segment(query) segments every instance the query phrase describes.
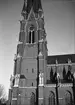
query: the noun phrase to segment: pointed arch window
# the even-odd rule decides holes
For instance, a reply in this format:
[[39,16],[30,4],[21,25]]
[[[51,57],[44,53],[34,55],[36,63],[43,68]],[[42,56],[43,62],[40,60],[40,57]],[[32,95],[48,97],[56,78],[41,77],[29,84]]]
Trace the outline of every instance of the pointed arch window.
[[72,95],[70,91],[67,91],[65,95],[65,101],[66,105],[72,105]]
[[31,94],[30,101],[30,105],[35,105],[35,93],[32,92]]
[[35,37],[34,26],[32,25],[29,29],[28,38],[29,36],[28,40],[29,38],[29,43],[32,44],[35,42]]
[[55,105],[55,95],[53,91],[50,91],[49,98],[49,104],[47,105]]

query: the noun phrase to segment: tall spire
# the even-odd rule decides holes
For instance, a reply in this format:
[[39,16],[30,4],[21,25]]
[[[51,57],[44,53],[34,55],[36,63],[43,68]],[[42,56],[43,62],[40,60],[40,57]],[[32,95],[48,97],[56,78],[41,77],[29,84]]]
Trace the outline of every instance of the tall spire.
[[25,14],[29,14],[32,7],[33,7],[33,9],[34,13],[38,13],[39,10],[43,11],[42,10],[41,0],[24,0],[24,3],[22,11],[22,15],[24,16]]

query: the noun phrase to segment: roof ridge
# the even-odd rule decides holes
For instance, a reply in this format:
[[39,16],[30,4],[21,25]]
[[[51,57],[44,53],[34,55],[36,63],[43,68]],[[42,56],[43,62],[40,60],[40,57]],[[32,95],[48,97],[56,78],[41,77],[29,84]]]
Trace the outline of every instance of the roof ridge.
[[63,55],[59,54],[61,55],[47,55],[50,56],[66,56],[71,55],[75,55],[75,54],[61,54]]
[[47,64],[55,64],[57,62],[55,62],[57,58],[59,64],[64,63],[68,63],[68,59],[69,59],[73,62],[71,63],[75,63],[75,54],[68,54],[64,55],[57,55],[47,56]]

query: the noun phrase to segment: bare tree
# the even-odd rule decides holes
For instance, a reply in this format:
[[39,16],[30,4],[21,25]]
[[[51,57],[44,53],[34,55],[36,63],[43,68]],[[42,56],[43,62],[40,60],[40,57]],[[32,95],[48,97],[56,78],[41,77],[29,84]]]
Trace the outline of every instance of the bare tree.
[[2,102],[6,102],[7,100],[7,98],[4,86],[1,84],[0,85],[0,101]]

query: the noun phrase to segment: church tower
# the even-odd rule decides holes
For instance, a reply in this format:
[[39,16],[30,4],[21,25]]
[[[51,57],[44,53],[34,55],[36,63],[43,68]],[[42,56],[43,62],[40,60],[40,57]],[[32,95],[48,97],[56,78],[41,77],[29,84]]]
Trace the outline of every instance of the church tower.
[[20,28],[19,39],[17,47],[17,52],[15,55],[14,63],[15,61],[14,67],[14,71],[13,75],[10,80],[11,82],[11,87],[9,91],[9,104],[14,105],[36,105],[37,91],[36,93],[37,88],[37,84],[38,80],[37,78],[39,78],[38,91],[38,95],[39,105],[42,105],[44,101],[43,102],[44,95],[43,95],[44,93],[43,88],[44,90],[44,85],[46,82],[45,78],[45,73],[47,62],[47,47],[46,34],[44,26],[44,16],[42,7],[41,2],[41,0],[24,0],[24,3],[23,8],[21,14],[23,18],[24,19],[20,20]]

